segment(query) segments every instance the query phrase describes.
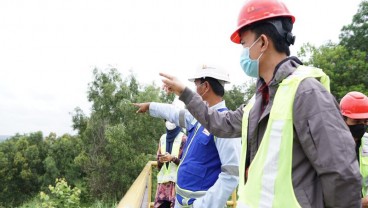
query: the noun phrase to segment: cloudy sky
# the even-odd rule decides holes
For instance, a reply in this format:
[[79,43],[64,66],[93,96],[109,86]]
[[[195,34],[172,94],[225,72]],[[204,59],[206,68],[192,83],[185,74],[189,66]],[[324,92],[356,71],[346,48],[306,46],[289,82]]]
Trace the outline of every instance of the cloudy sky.
[[[236,26],[237,15],[245,0],[88,0],[2,0],[0,6],[0,135],[12,135],[16,133],[28,133],[40,130],[46,135],[53,131],[59,136],[65,133],[73,133],[70,113],[78,105],[88,114],[91,109],[86,97],[87,86],[93,79],[92,70],[96,67],[103,70],[112,66],[118,68],[124,77],[132,70],[140,83],[160,83],[159,72],[168,72],[175,75],[184,81],[187,77],[188,73],[194,71],[195,67],[204,63],[214,63],[227,68],[234,84],[241,84],[248,80],[239,67],[240,46],[232,43],[229,38]],[[296,17],[293,33],[296,37],[296,44],[290,49],[295,56],[301,45],[308,42],[318,46],[330,40],[337,43],[339,32],[343,25],[349,24],[358,7],[360,0],[284,0],[289,9]]]

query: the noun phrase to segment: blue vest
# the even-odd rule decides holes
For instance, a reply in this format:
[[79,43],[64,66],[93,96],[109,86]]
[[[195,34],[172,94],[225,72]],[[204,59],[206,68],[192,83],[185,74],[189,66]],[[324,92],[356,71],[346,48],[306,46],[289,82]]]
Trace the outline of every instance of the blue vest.
[[[207,191],[217,181],[218,177],[221,172],[221,162],[219,156],[218,151],[215,144],[215,139],[213,135],[209,133],[206,129],[197,122],[188,130],[188,138],[184,147],[183,153],[180,165],[177,172],[177,184],[181,189],[185,189],[191,191]],[[227,108],[222,108],[217,110],[220,112],[227,110]],[[177,194],[178,201],[181,202],[182,198],[181,196]],[[195,200],[191,199],[189,205]]]

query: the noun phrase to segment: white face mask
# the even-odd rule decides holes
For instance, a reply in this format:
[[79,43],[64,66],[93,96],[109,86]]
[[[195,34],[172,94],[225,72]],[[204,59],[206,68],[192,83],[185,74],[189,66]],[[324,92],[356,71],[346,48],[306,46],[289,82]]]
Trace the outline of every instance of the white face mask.
[[168,121],[167,122],[166,120],[165,125],[168,130],[172,130],[176,128],[176,125],[175,124]]

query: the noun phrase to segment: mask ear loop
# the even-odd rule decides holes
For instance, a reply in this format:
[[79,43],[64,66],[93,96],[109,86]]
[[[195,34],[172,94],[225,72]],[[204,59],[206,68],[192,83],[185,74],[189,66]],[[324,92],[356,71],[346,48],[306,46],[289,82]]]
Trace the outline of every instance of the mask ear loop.
[[[256,43],[258,42],[261,37],[260,35],[252,44],[249,48],[249,56],[250,54],[250,50],[255,44]],[[263,54],[263,51],[257,59],[258,61],[260,59]]]
[[[205,92],[200,95],[202,98],[203,99],[203,95],[207,93],[208,91],[207,89]],[[201,82],[201,85],[205,83],[204,81],[202,84]]]
[[[260,35],[255,42],[254,40],[254,43],[249,47],[249,51],[255,44],[256,43],[257,43],[261,37]],[[263,51],[257,59],[259,62],[259,58],[260,59],[264,52]],[[250,54],[249,53],[249,55],[250,55]]]
[[257,43],[261,37],[260,35],[252,44],[249,48],[249,51],[255,44],[256,43]]

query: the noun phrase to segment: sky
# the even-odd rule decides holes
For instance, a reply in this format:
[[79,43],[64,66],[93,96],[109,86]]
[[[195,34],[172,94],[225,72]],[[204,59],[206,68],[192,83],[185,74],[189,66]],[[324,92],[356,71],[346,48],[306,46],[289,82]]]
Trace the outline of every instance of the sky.
[[[161,83],[158,72],[166,72],[176,76],[186,84],[191,85],[186,80],[196,67],[203,64],[215,64],[227,69],[233,84],[240,85],[249,80],[240,68],[239,59],[242,47],[230,41],[230,36],[236,27],[238,14],[245,0],[66,0],[1,0],[0,8],[0,135],[25,134],[41,130],[46,137],[51,131],[60,136],[65,133],[76,134],[72,127],[71,114],[77,106],[89,116],[91,105],[87,99],[88,83],[93,81],[93,69],[97,68],[104,71],[112,67],[116,67],[125,79],[132,71],[141,84]],[[308,42],[318,47],[330,41],[337,42],[341,28],[351,22],[361,0],[283,0],[289,10],[296,18],[293,33],[296,37],[296,43],[291,48],[291,55],[295,56],[302,45]]]

